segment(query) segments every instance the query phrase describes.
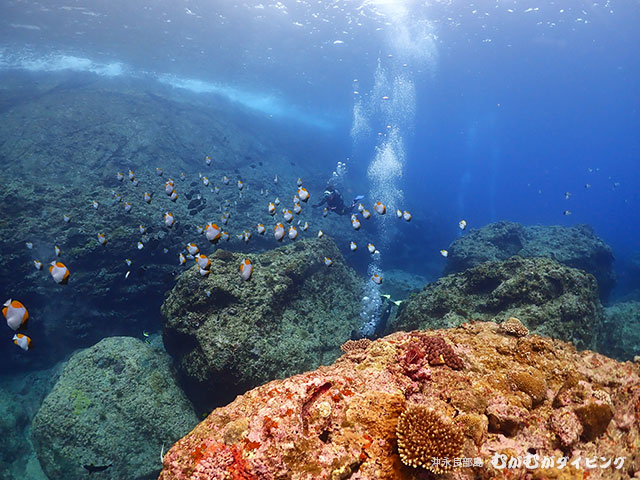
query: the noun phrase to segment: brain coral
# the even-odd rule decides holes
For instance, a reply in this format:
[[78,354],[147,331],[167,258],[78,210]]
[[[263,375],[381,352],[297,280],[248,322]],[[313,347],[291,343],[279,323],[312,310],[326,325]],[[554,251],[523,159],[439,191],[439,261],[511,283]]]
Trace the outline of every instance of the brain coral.
[[454,423],[434,410],[422,405],[410,405],[399,417],[396,430],[399,454],[403,463],[413,467],[423,467],[437,474],[450,470],[452,465],[432,460],[448,458],[451,463],[455,457],[461,457],[464,438],[463,434]]

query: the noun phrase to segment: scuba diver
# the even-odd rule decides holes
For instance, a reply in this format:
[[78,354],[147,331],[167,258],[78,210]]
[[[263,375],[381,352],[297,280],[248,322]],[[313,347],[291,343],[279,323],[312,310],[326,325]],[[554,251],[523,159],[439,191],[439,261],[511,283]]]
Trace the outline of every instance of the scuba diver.
[[348,208],[345,204],[341,194],[332,184],[328,184],[323,194],[322,200],[317,204],[311,205],[314,207],[319,207],[326,203],[328,211],[332,211],[339,215],[344,215],[352,212],[358,201],[365,197],[361,195],[356,197]]

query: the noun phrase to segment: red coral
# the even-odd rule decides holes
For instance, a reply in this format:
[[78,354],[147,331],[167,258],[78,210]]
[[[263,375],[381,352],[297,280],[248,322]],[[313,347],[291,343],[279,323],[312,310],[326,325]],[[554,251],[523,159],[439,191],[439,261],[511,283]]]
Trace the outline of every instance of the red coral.
[[415,380],[421,380],[426,378],[426,372],[424,366],[427,361],[429,365],[434,366],[446,364],[451,368],[457,370],[461,369],[463,365],[461,360],[453,350],[451,346],[441,337],[432,335],[426,335],[418,333],[413,335],[411,340],[404,349],[404,352],[399,360],[400,365],[406,375]]

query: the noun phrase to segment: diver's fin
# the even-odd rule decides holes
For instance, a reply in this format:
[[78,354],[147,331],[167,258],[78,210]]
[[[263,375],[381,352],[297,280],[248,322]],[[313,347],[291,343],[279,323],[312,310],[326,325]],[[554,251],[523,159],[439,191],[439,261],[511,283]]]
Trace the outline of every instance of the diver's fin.
[[361,200],[364,198],[364,195],[359,195],[354,198],[354,202]]

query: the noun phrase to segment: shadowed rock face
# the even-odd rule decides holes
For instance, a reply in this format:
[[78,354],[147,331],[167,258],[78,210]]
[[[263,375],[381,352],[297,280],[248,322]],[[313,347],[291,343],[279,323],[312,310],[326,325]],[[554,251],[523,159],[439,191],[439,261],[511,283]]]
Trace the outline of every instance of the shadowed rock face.
[[[346,265],[333,240],[324,238],[311,240],[299,240],[292,244],[260,254],[240,254],[218,249],[211,257],[211,273],[204,279],[195,266],[180,276],[176,285],[169,293],[162,307],[165,322],[163,337],[167,350],[172,354],[185,381],[189,394],[197,404],[208,406],[232,399],[235,395],[275,378],[280,378],[332,362],[340,353],[339,347],[359,325],[359,302],[361,283],[352,269]],[[239,275],[239,265],[247,257],[253,263],[253,275],[245,282]],[[327,266],[324,262],[325,255],[333,259],[333,265]]]
[[[423,332],[399,332],[352,349],[332,365],[260,386],[211,413],[200,425],[173,446],[164,458],[160,480],[205,480],[231,478],[250,480],[384,479],[405,480],[435,478],[426,471],[432,456],[452,451],[447,445],[454,437],[464,457],[481,458],[482,466],[460,468],[442,478],[464,480],[524,478],[532,472],[523,465],[506,469],[493,468],[492,460],[496,452],[523,458],[534,449],[540,460],[545,456],[557,459],[565,455],[582,463],[580,471],[585,471],[585,458],[624,457],[623,467],[592,468],[589,478],[604,480],[628,480],[640,467],[640,434],[637,420],[640,378],[638,364],[622,363],[590,351],[579,352],[568,343],[534,335],[520,337],[504,334],[494,322],[473,322],[452,329]],[[410,436],[411,430],[404,432],[402,448],[420,455],[420,447],[427,447],[430,455],[413,468],[403,464],[399,450],[402,412],[426,410],[440,423],[439,431],[423,424],[420,435]],[[424,349],[426,340],[436,337],[447,344],[459,362],[453,368],[446,362],[430,360]],[[546,478],[562,478],[566,471],[555,467],[543,471]]]
[[458,325],[470,319],[503,321],[512,316],[521,319],[530,330],[539,334],[574,342],[579,348],[595,348],[603,317],[603,311],[598,298],[598,290],[594,277],[582,271],[562,265],[548,258],[528,258],[514,257],[504,262],[486,262],[460,273],[452,274],[426,286],[422,292],[413,295],[404,303],[390,328],[391,331],[431,328],[444,328]]
[[601,299],[605,302],[616,283],[616,277],[613,268],[613,254],[611,248],[601,239],[595,235],[591,227],[587,225],[576,225],[572,227],[554,226],[525,226],[511,222],[497,222],[478,229],[473,229],[467,234],[455,240],[450,247],[444,274],[457,273],[487,261],[505,260],[515,255],[523,257],[549,257],[565,265],[583,270],[594,275],[598,283]]
[[177,385],[170,367],[170,358],[163,352],[137,339],[126,337],[111,337],[71,356],[57,382],[40,407],[32,423],[31,438],[41,466],[49,478],[73,480],[87,479],[87,472],[82,465],[110,465],[107,478],[125,478],[133,480],[153,478],[159,469],[159,455],[163,444],[167,446],[184,434],[198,422],[191,405]]
[[634,357],[640,355],[640,302],[636,301],[630,301],[617,303],[605,309],[604,328],[599,350],[608,355],[614,358],[622,360],[633,360]]

